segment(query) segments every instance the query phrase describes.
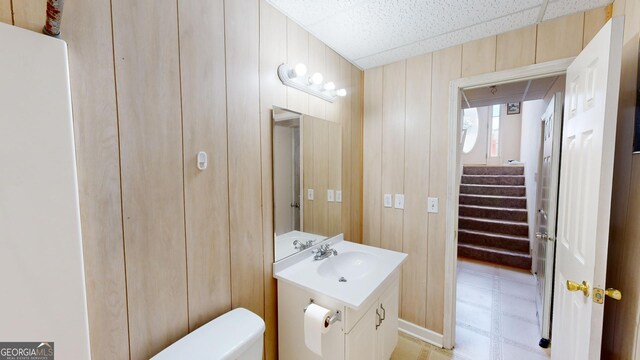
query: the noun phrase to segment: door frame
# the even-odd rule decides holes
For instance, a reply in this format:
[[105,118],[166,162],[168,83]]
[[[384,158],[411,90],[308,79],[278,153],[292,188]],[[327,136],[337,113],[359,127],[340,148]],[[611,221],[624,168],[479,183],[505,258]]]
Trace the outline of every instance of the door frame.
[[573,57],[518,68],[484,74],[451,81],[449,91],[449,108],[447,170],[447,196],[445,246],[444,315],[443,338],[443,347],[449,349],[453,348],[455,341],[457,266],[457,250],[458,240],[457,236],[458,220],[459,192],[461,177],[461,152],[459,148],[460,131],[459,127],[462,99],[461,91],[475,88],[546,77],[564,75],[569,65],[574,61]]

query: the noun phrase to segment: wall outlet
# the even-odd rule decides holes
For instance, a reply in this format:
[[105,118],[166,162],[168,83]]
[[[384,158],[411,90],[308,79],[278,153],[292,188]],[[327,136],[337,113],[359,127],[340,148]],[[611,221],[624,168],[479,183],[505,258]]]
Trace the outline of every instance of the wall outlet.
[[438,198],[430,197],[428,199],[428,212],[431,213],[437,213],[439,212],[438,207]]
[[340,190],[336,190],[335,193],[335,201],[339,203],[343,202],[342,201],[342,192]]
[[395,194],[394,198],[395,202],[394,203],[394,207],[397,209],[404,209],[404,195],[402,194]]
[[391,208],[393,204],[392,203],[392,195],[390,194],[384,194],[384,202],[383,200],[384,207]]
[[335,199],[334,194],[334,190],[330,189],[328,190],[327,191],[327,201],[330,202],[334,202]]
[[307,199],[313,201],[314,199],[314,190],[312,189],[308,189],[307,192]]

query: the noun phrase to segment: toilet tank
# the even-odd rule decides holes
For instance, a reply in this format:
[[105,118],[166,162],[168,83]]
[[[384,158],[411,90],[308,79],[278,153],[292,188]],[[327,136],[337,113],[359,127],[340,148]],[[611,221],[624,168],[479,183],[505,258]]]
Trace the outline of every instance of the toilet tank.
[[261,360],[263,353],[263,335],[265,328],[264,322],[259,316],[244,308],[238,308],[228,312],[204,325],[187,335],[153,357],[152,360],[175,360],[179,359],[202,360],[229,360],[233,359],[244,360]]

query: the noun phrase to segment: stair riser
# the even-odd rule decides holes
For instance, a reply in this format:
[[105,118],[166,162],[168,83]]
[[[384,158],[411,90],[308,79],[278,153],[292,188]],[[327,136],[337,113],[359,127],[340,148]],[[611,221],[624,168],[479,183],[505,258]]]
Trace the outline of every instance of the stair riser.
[[459,215],[465,217],[470,217],[488,219],[502,220],[509,221],[516,221],[527,222],[528,220],[527,212],[522,210],[513,209],[512,211],[508,210],[503,210],[484,208],[476,208],[463,206],[459,206]]
[[481,231],[500,234],[520,236],[528,237],[528,225],[524,224],[523,225],[517,224],[505,224],[481,221],[473,219],[464,219],[460,218],[459,221],[459,229],[464,230],[470,230]]
[[510,266],[522,269],[529,270],[531,269],[531,258],[497,253],[482,249],[473,249],[462,247],[458,247],[458,256],[495,263],[497,264]]
[[480,197],[471,195],[467,195],[461,194],[459,200],[460,205],[470,205],[481,206],[500,207],[513,208],[526,209],[526,198],[513,198],[491,197]]
[[525,178],[522,176],[501,176],[497,177],[491,176],[473,176],[463,175],[461,179],[461,184],[469,184],[492,185],[510,185],[523,186],[525,183]]
[[460,185],[460,193],[463,194],[481,195],[502,196],[512,196],[521,197],[525,196],[526,192],[524,187],[498,187],[478,186]]
[[524,167],[520,166],[505,166],[495,167],[487,166],[489,167],[479,166],[464,166],[463,169],[463,174],[466,175],[524,175]]
[[458,242],[461,244],[466,244],[478,246],[492,247],[505,250],[521,252],[525,254],[529,254],[529,241],[503,238],[489,235],[459,232],[458,237]]

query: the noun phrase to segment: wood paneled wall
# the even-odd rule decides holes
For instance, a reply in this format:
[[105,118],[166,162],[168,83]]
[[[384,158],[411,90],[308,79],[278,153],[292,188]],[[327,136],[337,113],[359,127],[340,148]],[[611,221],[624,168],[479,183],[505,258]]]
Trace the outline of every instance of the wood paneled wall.
[[[343,194],[343,212],[332,215],[344,224],[346,239],[361,241],[362,157],[362,72],[262,0],[92,0],[66,0],[61,37],[68,42],[70,64],[92,355],[93,359],[147,359],[183,335],[234,307],[246,307],[266,320],[266,359],[277,359],[277,300],[275,281],[272,277],[273,247],[271,129],[271,109],[274,105],[332,120],[342,125],[342,148],[334,149],[344,165],[324,174],[335,180],[341,177]],[[282,63],[305,62],[311,72],[319,71],[349,93],[332,104],[283,86],[277,78],[276,68]],[[0,21],[40,32],[44,24],[46,0],[13,1],[0,0]],[[195,157],[199,150],[209,154],[209,168],[205,171],[196,170]]]
[[[445,221],[446,207],[449,98],[449,81],[464,77],[524,66],[577,55],[606,21],[606,8],[601,8],[478,40],[365,71],[364,87],[364,197],[363,238],[365,243],[406,252],[410,255],[403,267],[401,311],[401,318],[437,333],[443,333]],[[405,210],[383,208],[382,201],[384,193],[405,193]],[[427,213],[427,196],[439,198],[439,214]]]
[[640,347],[640,279],[637,275],[640,271],[640,240],[640,230],[638,219],[640,211],[640,156],[636,154],[632,155],[632,149],[636,108],[638,62],[640,31],[640,0],[616,0],[613,9],[614,15],[625,15],[624,36],[622,59],[620,98],[618,110],[618,118],[612,199],[610,239],[608,253],[607,286],[620,289],[624,295],[621,301],[605,301],[605,308],[602,359],[638,359],[640,355],[637,351]]

